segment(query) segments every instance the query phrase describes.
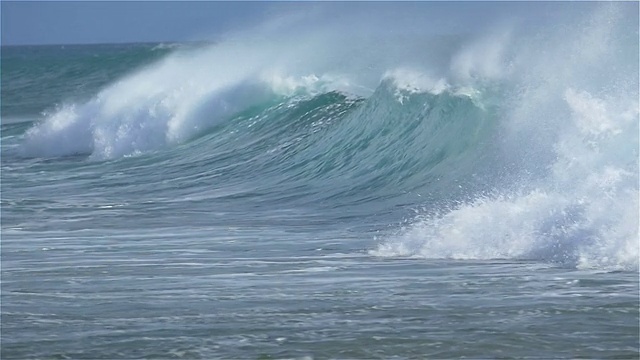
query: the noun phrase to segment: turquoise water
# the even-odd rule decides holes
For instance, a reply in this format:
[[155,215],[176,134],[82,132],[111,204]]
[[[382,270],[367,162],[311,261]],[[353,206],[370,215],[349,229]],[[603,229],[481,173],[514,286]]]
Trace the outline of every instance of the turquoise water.
[[324,28],[284,34],[239,34],[213,44],[151,44],[2,47],[2,359],[43,358],[236,358],[259,359],[302,358],[639,358],[638,213],[638,60],[637,3],[601,7],[567,27],[526,33],[513,29],[472,36],[352,37]]

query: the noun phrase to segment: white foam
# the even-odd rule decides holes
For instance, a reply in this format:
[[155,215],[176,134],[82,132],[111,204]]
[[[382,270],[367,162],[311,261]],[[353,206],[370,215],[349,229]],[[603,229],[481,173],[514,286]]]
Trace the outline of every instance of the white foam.
[[[376,62],[390,54],[372,46],[374,40],[361,44],[361,37],[345,38],[343,29],[307,26],[302,19],[292,19],[293,23],[301,22],[302,29],[282,29],[286,21],[277,26],[267,25],[260,27],[264,32],[251,31],[228,35],[227,39],[210,46],[194,49],[180,49],[158,63],[113,83],[98,93],[88,102],[63,105],[58,113],[52,114],[29,132],[25,140],[24,153],[30,156],[56,156],[80,153],[89,154],[96,159],[109,159],[157,150],[183,142],[221,122],[230,119],[236,113],[273,97],[305,95],[310,96],[329,91],[339,91],[356,96],[369,96],[377,84],[369,81],[375,71],[366,70],[364,64],[370,61]],[[370,52],[371,59],[358,56],[364,48]]]
[[450,86],[445,78],[434,78],[419,70],[407,68],[397,68],[387,71],[383,76],[383,80],[391,80],[397,89],[405,92],[414,93],[430,93],[436,95],[440,94],[445,91],[449,90]]
[[252,48],[246,44],[219,44],[209,49],[178,53],[136,74],[118,81],[101,91],[90,101],[79,104],[69,104],[62,107],[28,132],[23,149],[27,156],[56,156],[78,154],[89,154],[96,159],[109,159],[156,150],[183,142],[252,105],[267,101],[275,96],[290,96],[303,93],[309,95],[327,91],[348,89],[351,83],[337,76],[308,74],[300,75],[279,73],[269,60],[275,55],[273,51],[262,48]]
[[[492,81],[517,90],[502,104],[503,151],[527,172],[535,174],[534,181],[527,175],[513,185],[516,190],[501,189],[440,211],[415,218],[409,226],[383,240],[371,253],[377,256],[411,256],[429,258],[475,259],[536,259],[585,268],[638,270],[639,255],[639,167],[638,163],[639,131],[637,50],[620,40],[626,32],[624,14],[607,4],[605,11],[597,10],[591,18],[573,25],[576,36],[564,30],[538,37],[538,42],[519,39],[521,44],[512,49],[503,48],[509,41],[481,42],[453,59],[451,68],[461,81]],[[491,64],[505,64],[504,53],[519,53],[508,69]],[[635,74],[628,74],[625,62],[636,59]],[[599,75],[603,68],[610,69],[606,77]],[[486,53],[478,49],[490,49]]]

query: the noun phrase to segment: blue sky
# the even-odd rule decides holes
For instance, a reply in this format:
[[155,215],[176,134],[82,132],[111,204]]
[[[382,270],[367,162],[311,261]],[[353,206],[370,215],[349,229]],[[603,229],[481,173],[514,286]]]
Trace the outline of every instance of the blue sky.
[[2,45],[29,44],[55,44],[176,41],[213,39],[223,33],[252,26],[278,13],[290,11],[310,12],[323,8],[323,16],[329,19],[340,14],[352,12],[375,12],[379,18],[395,15],[397,19],[413,17],[413,21],[423,30],[446,32],[470,31],[505,18],[512,18],[540,26],[547,22],[558,22],[559,10],[574,12],[592,6],[586,3],[496,2],[338,2],[222,2],[103,1],[54,2],[1,1]]
[[111,43],[116,42],[172,41],[197,39],[240,26],[245,26],[262,17],[269,6],[269,3],[231,2],[146,2],[136,1],[128,2],[90,1],[68,2],[12,2],[2,1],[2,45],[25,44]]

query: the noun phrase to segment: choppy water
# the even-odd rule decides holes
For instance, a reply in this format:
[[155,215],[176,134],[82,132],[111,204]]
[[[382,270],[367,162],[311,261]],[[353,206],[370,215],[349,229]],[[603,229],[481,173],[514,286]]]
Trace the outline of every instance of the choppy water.
[[294,32],[278,28],[234,35],[215,44],[191,46],[147,44],[2,48],[2,358],[485,358],[508,357],[559,358],[639,358],[638,215],[638,3],[586,5],[594,10],[556,28],[521,31],[516,27],[468,36],[376,34],[301,27]]

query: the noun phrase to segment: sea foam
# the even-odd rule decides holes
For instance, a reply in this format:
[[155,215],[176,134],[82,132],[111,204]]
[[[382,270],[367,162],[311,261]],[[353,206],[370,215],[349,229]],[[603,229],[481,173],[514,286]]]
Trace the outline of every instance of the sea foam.
[[[451,67],[466,80],[478,68],[513,92],[505,94],[502,115],[502,148],[510,162],[516,163],[515,179],[509,188],[492,189],[469,200],[419,215],[408,225],[388,236],[371,253],[378,256],[403,256],[460,259],[537,259],[574,267],[637,271],[639,254],[638,221],[638,96],[637,43],[629,48],[624,14],[615,6],[600,7],[590,18],[576,23],[571,33],[551,32],[533,37],[527,46],[497,46],[475,67],[470,65],[478,46],[474,45],[460,57],[455,57]],[[507,76],[498,75],[499,69],[505,69]],[[602,69],[609,69],[603,77]]]

